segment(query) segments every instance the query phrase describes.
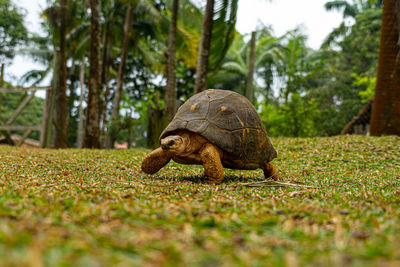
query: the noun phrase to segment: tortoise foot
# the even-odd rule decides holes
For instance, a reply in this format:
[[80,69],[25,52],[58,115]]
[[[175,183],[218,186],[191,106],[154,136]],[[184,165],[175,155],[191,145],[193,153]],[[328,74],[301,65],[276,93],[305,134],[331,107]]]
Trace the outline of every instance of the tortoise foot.
[[171,160],[171,156],[160,148],[156,149],[150,153],[143,159],[141,167],[142,171],[148,174],[154,174],[160,170],[163,167]]
[[222,154],[218,149],[217,147],[212,144],[209,143],[204,146],[200,152],[200,156],[203,163],[204,169],[204,176],[208,178],[208,183],[213,184],[221,184],[222,181],[224,177],[224,172],[223,167],[221,161],[221,154]]
[[282,178],[278,171],[277,170],[271,162],[266,162],[268,163],[264,163],[264,166],[263,164],[262,168],[264,172],[265,179],[272,179],[276,181],[282,180]]

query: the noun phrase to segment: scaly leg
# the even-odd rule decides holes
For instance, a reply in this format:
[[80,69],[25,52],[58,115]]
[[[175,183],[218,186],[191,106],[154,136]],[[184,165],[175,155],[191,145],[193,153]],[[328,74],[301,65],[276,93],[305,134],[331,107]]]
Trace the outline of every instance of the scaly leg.
[[271,162],[267,162],[262,166],[262,170],[263,168],[265,178],[268,179],[270,178],[276,181],[281,180],[281,176],[277,170]]
[[199,153],[205,170],[204,173],[209,179],[209,183],[214,184],[221,184],[222,181],[224,177],[224,172],[223,167],[221,161],[221,154],[218,149],[214,145],[210,144],[207,144],[201,149],[200,153]]
[[150,153],[143,159],[141,167],[143,172],[147,173],[148,174],[153,174],[157,172],[163,167],[170,161],[172,157],[170,153],[163,151],[161,147],[154,150]]

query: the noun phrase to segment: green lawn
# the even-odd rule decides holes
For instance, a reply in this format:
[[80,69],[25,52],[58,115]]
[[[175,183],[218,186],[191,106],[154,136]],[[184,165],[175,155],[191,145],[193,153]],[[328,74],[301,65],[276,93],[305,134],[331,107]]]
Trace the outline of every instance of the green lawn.
[[0,146],[0,265],[55,266],[61,265],[90,266],[134,265],[201,266],[302,266],[306,265],[339,266],[400,265],[400,137],[375,137],[341,136],[328,138],[272,138],[273,143],[281,155],[274,161],[287,182],[309,185],[314,187],[244,187],[240,183],[262,180],[262,171],[228,171],[221,186],[207,185],[199,176],[203,168],[171,163],[155,176],[144,175],[140,170],[141,159],[149,150],[139,149],[118,151],[96,150],[48,150],[28,149]]

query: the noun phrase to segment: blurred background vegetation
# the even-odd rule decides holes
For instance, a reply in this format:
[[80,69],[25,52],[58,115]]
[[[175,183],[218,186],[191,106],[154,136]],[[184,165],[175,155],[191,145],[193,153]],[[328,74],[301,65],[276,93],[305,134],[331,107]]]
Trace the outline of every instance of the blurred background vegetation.
[[[11,0],[0,0],[0,56],[3,64],[7,64],[16,53],[27,55],[43,65],[42,69],[28,71],[17,81],[4,81],[4,86],[36,86],[51,77],[54,94],[64,93],[64,98],[56,98],[55,107],[65,105],[65,114],[54,112],[71,146],[85,148],[82,126],[78,123],[90,117],[88,96],[92,90],[90,86],[92,46],[95,4],[99,6],[99,16],[98,49],[95,56],[99,61],[95,113],[98,132],[99,147],[110,147],[110,141],[128,142],[130,146],[157,146],[159,133],[168,121],[167,105],[174,105],[174,110],[193,94],[196,81],[196,71],[206,5],[186,0],[177,1],[177,15],[174,51],[168,48],[173,22],[173,1],[167,0],[49,0],[42,14],[42,33],[29,32],[28,25],[23,26],[22,15],[25,11]],[[291,30],[281,36],[275,35],[269,25],[259,25],[255,31],[255,54],[252,87],[253,101],[270,136],[300,137],[337,135],[374,94],[376,79],[380,32],[382,17],[382,1],[361,0],[357,1],[327,1],[324,7],[328,10],[341,10],[344,20],[351,18],[352,23],[343,23],[328,35],[319,50],[312,49],[306,45],[307,36],[300,28]],[[214,88],[232,90],[245,95],[249,75],[251,39],[249,35],[242,35],[235,30],[237,6],[238,0],[214,0],[213,5],[211,43],[209,51],[206,88]],[[14,124],[29,123],[40,123],[44,99],[35,97],[33,102]],[[23,96],[16,94],[2,94],[0,124],[4,123]],[[169,51],[173,51],[175,79],[172,83],[173,91],[168,95],[168,67],[170,55]],[[49,146],[57,146],[57,130],[53,129],[53,140]],[[31,137],[38,139],[38,133],[32,133]],[[117,112],[115,117],[112,113],[113,107]],[[121,94],[116,99],[119,86]]]

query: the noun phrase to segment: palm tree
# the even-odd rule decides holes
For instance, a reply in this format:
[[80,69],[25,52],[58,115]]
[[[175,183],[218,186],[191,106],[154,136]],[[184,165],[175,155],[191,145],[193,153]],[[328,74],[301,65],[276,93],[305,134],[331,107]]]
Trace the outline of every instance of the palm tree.
[[377,76],[377,82],[372,112],[370,127],[370,131],[371,135],[379,136],[384,134],[388,135],[391,134],[400,135],[400,67],[398,61],[400,50],[398,44],[400,33],[400,27],[398,24],[400,17],[400,5],[399,1],[391,0],[385,0],[382,17],[382,21]]
[[119,110],[122,88],[126,57],[128,52],[129,38],[132,20],[132,4],[129,3],[126,12],[124,27],[124,35],[121,52],[121,59],[118,72],[118,76],[116,89],[114,97],[112,112],[111,117],[113,121],[117,118]]
[[83,143],[86,148],[99,148],[100,146],[99,138],[100,132],[99,127],[99,104],[100,82],[100,70],[101,72],[100,63],[100,37],[101,33],[100,26],[101,0],[90,0],[91,14],[90,37],[90,54],[89,59],[90,65],[88,87],[89,87],[86,119],[85,130],[85,134]]
[[214,0],[207,0],[204,16],[200,44],[199,53],[196,73],[196,77],[194,90],[194,94],[198,93],[206,89],[207,82],[208,62],[209,57],[211,40],[212,32],[214,8]]
[[209,70],[217,71],[221,65],[226,54],[234,38],[235,32],[236,17],[238,5],[238,0],[217,0],[214,5],[214,0],[208,0],[206,5],[203,23],[196,74],[194,93],[197,93],[205,89],[207,85],[207,74]]
[[312,74],[315,69],[313,65],[317,63],[316,54],[306,47],[306,37],[296,29],[296,30],[287,33],[286,43],[282,49],[278,63],[277,68],[281,81],[282,86],[280,90],[286,104],[290,99],[290,95],[294,93],[299,93],[305,90],[305,82],[308,76]]
[[165,106],[166,114],[168,114],[168,119],[170,122],[173,118],[175,112],[176,96],[176,91],[175,62],[176,40],[177,20],[179,0],[173,0],[172,11],[169,29],[168,46],[168,57],[167,80],[167,85],[165,91]]
[[84,61],[84,59],[81,60],[80,71],[79,79],[80,83],[80,93],[79,97],[78,116],[78,120],[77,141],[77,147],[79,148],[83,148],[83,140],[85,131],[84,130],[84,108],[83,110],[84,92],[85,88],[84,85],[85,71],[86,67]]
[[[47,93],[48,95],[47,111],[48,109],[46,120],[47,129],[43,137],[45,147],[50,147],[52,142],[55,148],[62,148],[68,146],[68,133],[66,101],[67,67],[66,68],[67,54],[67,31],[69,24],[67,17],[69,1],[66,0],[56,1],[43,12],[48,23],[48,27],[52,49],[46,46],[48,41],[38,37],[32,39],[42,45],[38,50],[29,50],[25,51],[32,55],[41,62],[47,63],[48,67],[43,71],[31,71],[25,74],[22,80],[34,79],[36,83],[43,79],[53,69],[52,87],[54,89]],[[56,131],[52,134],[53,124]],[[53,143],[51,140],[53,136]]]
[[68,126],[66,122],[67,118],[66,101],[66,93],[67,73],[66,60],[67,56],[66,39],[66,12],[67,0],[61,0],[59,10],[59,18],[60,22],[59,30],[55,31],[58,33],[59,47],[55,49],[56,57],[59,57],[57,66],[55,70],[56,80],[54,89],[56,105],[54,107],[54,111],[55,113],[53,122],[56,126],[56,130],[54,134],[54,146],[57,148],[63,148],[67,147]]
[[253,102],[253,80],[255,64],[255,51],[256,37],[256,33],[254,30],[251,35],[250,46],[248,70],[248,73],[246,83],[245,96],[250,100],[248,101]]
[[271,88],[272,78],[272,72],[273,66],[277,66],[279,59],[282,58],[282,48],[279,42],[280,42],[281,38],[273,37],[268,30],[264,29],[257,32],[258,37],[258,41],[255,45],[254,75],[258,77],[251,82],[247,82],[250,71],[250,60],[249,53],[251,42],[244,43],[243,36],[239,35],[235,38],[222,64],[221,69],[214,74],[210,75],[209,80],[209,85],[214,88],[230,89],[238,92],[244,95],[246,94],[246,85],[250,86],[250,83],[253,88],[260,88],[262,87],[255,82],[260,78],[264,80],[266,89],[261,92],[268,94]]

